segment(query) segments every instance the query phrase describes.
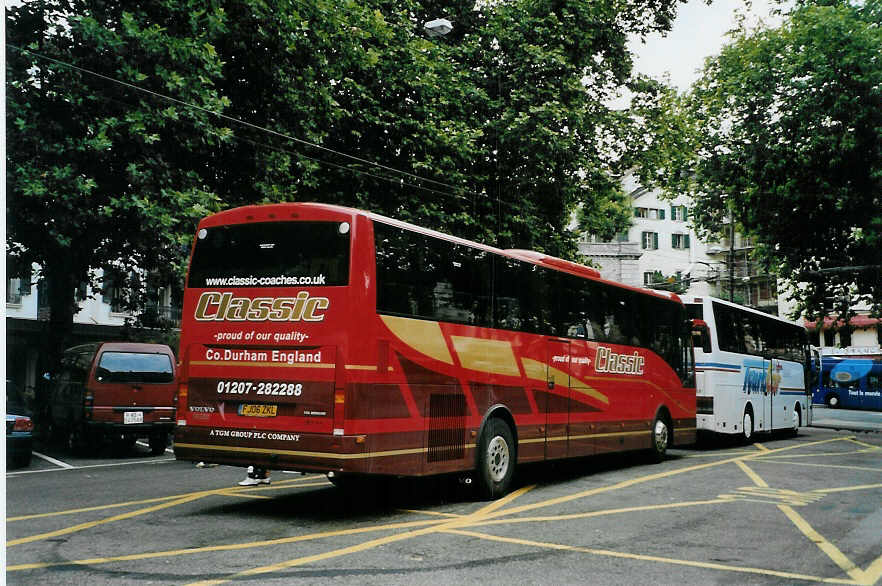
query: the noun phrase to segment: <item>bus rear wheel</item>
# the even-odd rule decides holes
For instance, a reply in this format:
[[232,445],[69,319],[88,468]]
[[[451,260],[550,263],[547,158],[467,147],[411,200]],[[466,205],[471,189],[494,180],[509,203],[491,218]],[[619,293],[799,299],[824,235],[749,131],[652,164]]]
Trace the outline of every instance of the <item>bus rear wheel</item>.
[[504,495],[510,487],[514,474],[516,458],[516,451],[512,431],[506,422],[498,418],[493,418],[488,421],[479,443],[479,447],[477,467],[477,478],[482,497],[486,499],[495,499]]
[[742,441],[747,444],[752,443],[753,439],[754,426],[753,419],[753,413],[751,408],[749,405],[745,410],[742,422]]

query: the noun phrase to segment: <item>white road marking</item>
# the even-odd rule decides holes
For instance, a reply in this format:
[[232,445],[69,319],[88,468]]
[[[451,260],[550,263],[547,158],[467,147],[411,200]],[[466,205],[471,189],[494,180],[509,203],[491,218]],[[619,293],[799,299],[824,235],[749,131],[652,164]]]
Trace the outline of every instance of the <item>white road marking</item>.
[[32,454],[44,460],[62,468],[68,469],[75,467],[67,463],[35,451],[32,451]]
[[166,458],[164,459],[157,459],[133,461],[81,466],[68,466],[68,468],[61,468],[37,470],[30,470],[15,472],[10,472],[6,474],[6,478],[28,474],[51,472],[55,472],[65,470],[76,470],[96,468],[132,465],[141,464],[155,464],[173,462],[177,461],[173,458]]

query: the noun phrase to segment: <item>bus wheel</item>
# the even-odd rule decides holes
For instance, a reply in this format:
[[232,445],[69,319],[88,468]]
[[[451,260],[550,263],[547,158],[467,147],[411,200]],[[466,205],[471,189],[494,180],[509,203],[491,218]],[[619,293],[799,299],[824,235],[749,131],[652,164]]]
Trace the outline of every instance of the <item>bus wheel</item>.
[[831,393],[826,396],[826,403],[828,407],[833,408],[838,408],[840,405],[840,399],[836,393]]
[[754,429],[752,408],[749,405],[745,410],[742,422],[742,439],[744,443],[752,443]]
[[512,431],[507,423],[498,418],[493,418],[488,421],[479,443],[479,448],[477,468],[477,476],[482,497],[488,499],[495,499],[504,495],[508,490],[513,478],[516,458],[515,448]]
[[651,457],[653,462],[658,463],[664,460],[670,439],[670,430],[667,418],[660,414],[656,416],[652,429],[652,440]]
[[799,428],[801,424],[801,409],[799,404],[796,405],[792,413],[792,424],[791,435],[794,437],[798,435]]

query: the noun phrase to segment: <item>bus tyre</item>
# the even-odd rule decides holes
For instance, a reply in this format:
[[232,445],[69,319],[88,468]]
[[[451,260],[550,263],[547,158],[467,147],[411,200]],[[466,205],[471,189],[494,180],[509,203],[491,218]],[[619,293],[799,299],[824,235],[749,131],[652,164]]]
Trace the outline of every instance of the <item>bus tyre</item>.
[[652,428],[651,460],[655,463],[660,463],[665,459],[666,451],[670,441],[671,433],[670,426],[667,418],[662,414],[658,414],[655,419]]
[[747,444],[752,443],[753,439],[754,426],[753,419],[753,413],[752,409],[749,405],[745,410],[742,421],[742,441]]
[[516,454],[512,431],[506,422],[497,418],[493,418],[488,421],[480,440],[478,448],[477,477],[481,496],[486,499],[495,499],[504,495],[510,487],[514,473],[516,458]]
[[796,405],[792,413],[792,424],[790,434],[795,438],[798,434],[799,428],[801,424],[801,409],[799,404]]
[[840,399],[836,393],[831,393],[826,396],[826,403],[828,407],[833,408],[838,408],[840,405]]

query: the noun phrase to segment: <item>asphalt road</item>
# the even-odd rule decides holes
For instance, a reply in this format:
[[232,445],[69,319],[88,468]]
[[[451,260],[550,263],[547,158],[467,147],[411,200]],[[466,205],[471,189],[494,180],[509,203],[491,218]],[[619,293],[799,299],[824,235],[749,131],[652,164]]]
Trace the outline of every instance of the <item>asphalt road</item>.
[[495,502],[475,501],[470,488],[451,479],[409,480],[348,492],[333,487],[322,477],[274,472],[272,486],[242,489],[236,485],[245,471],[226,467],[199,468],[166,456],[150,457],[143,445],[127,456],[108,452],[86,459],[71,459],[61,450],[50,455],[70,469],[37,457],[29,469],[7,472],[6,580],[11,584],[243,583],[424,584],[614,584],[805,583],[876,584],[882,576],[882,434],[807,428],[795,438],[762,438],[750,447],[724,443],[672,451],[670,459],[654,466],[641,456],[616,456],[521,468],[512,494]]

